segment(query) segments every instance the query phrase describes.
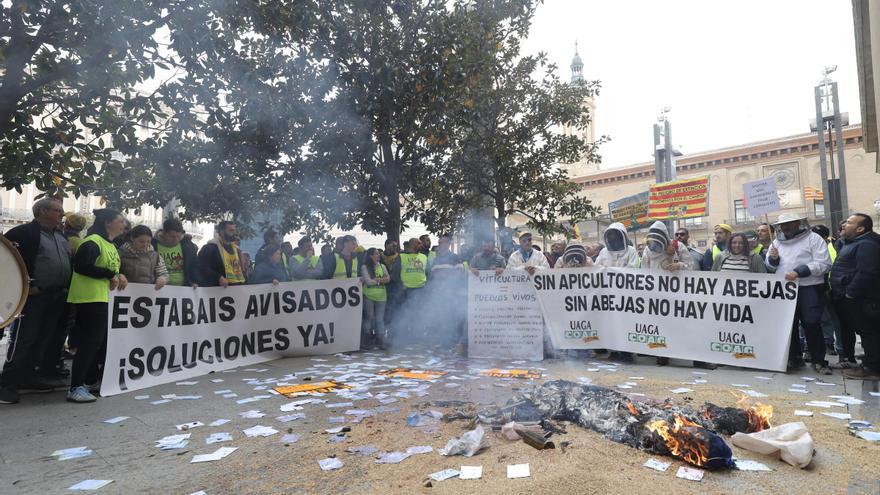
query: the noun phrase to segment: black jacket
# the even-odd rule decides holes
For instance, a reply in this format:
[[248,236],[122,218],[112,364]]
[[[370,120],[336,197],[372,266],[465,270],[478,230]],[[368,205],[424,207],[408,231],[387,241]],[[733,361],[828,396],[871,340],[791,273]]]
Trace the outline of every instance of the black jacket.
[[[183,255],[184,271],[184,285],[189,286],[200,283],[200,274],[198,250],[196,246],[188,237],[183,237],[180,243]],[[158,241],[155,238],[150,242],[155,250],[158,246]]]
[[[219,244],[215,242],[209,242],[201,248],[198,254],[199,281],[201,286],[210,287],[215,287],[219,286],[219,277],[225,277],[226,273],[222,257],[219,251]],[[236,255],[240,254],[236,247]]]
[[831,294],[834,299],[841,299],[847,296],[858,299],[880,300],[880,241],[880,237],[872,232],[851,240],[845,240],[830,271]]
[[41,227],[37,221],[33,220],[32,222],[14,227],[5,234],[6,238],[15,244],[25,263],[29,275],[33,276],[34,272],[34,265],[40,246],[40,233]]

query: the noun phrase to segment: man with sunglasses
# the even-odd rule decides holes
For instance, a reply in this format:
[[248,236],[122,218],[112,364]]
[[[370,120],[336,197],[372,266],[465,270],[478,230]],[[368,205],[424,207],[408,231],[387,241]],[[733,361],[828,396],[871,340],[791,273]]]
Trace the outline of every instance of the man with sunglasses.
[[692,266],[697,267],[701,267],[704,254],[689,244],[689,230],[680,226],[675,232],[675,240],[687,247],[687,251],[692,257],[694,261]]

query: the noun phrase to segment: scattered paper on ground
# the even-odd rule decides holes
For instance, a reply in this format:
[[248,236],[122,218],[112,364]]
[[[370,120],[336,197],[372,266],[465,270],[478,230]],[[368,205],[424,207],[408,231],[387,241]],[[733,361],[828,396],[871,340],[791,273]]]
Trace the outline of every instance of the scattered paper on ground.
[[670,467],[671,463],[669,462],[663,462],[652,458],[645,462],[643,466],[657,471],[664,472]]
[[701,481],[704,475],[704,471],[699,469],[681,466],[676,473],[676,477],[694,481]]
[[90,456],[94,454],[94,451],[85,446],[80,447],[65,449],[57,450],[51,454],[52,457],[56,457],[59,461],[81,458]]
[[96,490],[105,486],[113,482],[113,480],[90,480],[92,479],[82,481],[70,487],[69,486],[69,490]]
[[489,369],[480,372],[480,375],[486,377],[507,378],[530,379],[539,379],[543,376],[539,370],[511,369]]
[[327,393],[332,391],[352,388],[351,386],[331,380],[290,386],[281,386],[273,388],[275,391],[289,398],[293,398],[301,394]]
[[340,468],[344,465],[342,461],[336,458],[326,458],[318,461],[320,466],[322,470],[326,471],[335,470]]
[[510,479],[529,477],[530,475],[529,464],[524,464],[507,465],[507,477]]
[[478,466],[461,466],[460,471],[460,479],[466,480],[473,479],[480,479],[482,476],[482,465]]
[[428,477],[435,481],[444,481],[444,480],[459,476],[460,472],[458,470],[450,469],[446,469],[441,471],[433,473]]
[[739,460],[739,459],[735,461],[737,469],[744,471],[772,471],[769,467],[759,462],[752,460]]
[[403,378],[423,380],[435,380],[447,374],[447,372],[431,370],[417,370],[406,368],[396,368],[381,372],[378,374],[398,378]]
[[206,454],[196,455],[192,458],[191,463],[196,463],[216,461],[221,459],[229,455],[237,449],[236,447],[222,447],[216,451],[212,453]]

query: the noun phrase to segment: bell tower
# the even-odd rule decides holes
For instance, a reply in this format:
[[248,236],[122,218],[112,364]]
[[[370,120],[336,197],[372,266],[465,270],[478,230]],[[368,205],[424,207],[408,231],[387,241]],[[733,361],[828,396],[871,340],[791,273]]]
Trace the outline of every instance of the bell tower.
[[[564,126],[563,131],[564,135],[571,135],[575,132],[580,138],[590,142],[595,142],[596,110],[594,99],[591,97],[586,97],[582,104],[585,111],[589,112],[591,118],[591,122],[586,129],[574,129],[569,126]],[[576,162],[560,165],[567,170],[570,178],[582,176],[599,170],[598,163],[592,163],[583,158]],[[578,52],[578,43],[575,41],[575,53],[570,66],[571,72],[570,85],[584,84],[584,79],[583,70],[584,64]]]

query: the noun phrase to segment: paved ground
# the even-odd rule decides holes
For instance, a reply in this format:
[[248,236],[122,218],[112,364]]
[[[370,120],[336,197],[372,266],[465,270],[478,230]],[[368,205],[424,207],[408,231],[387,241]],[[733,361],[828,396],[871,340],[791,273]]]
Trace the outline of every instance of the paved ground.
[[[803,406],[807,400],[829,400],[828,395],[851,395],[866,401],[865,405],[830,408],[880,425],[880,399],[868,393],[878,391],[877,382],[844,381],[840,375],[824,378],[833,385],[819,386],[800,377],[813,375],[805,371],[798,376],[725,367],[699,376],[683,364],[658,369],[650,357],[614,369],[587,370],[606,360],[548,360],[540,363],[545,379],[588,377],[596,383],[611,386],[644,376],[630,392],[699,403],[708,400],[727,406],[735,402],[733,384],[745,384],[769,396],[761,400],[776,406],[774,423],[803,420],[816,438],[817,454],[810,469],[800,470],[769,457],[734,449],[737,456],[766,463],[773,472],[709,472],[701,484],[675,478],[678,460],[666,474],[650,471],[640,465],[653,456],[608,441],[597,434],[569,425],[569,433],[554,440],[571,442],[570,449],[538,452],[520,442],[512,443],[490,434],[490,449],[470,459],[443,457],[435,452],[414,456],[396,465],[376,465],[371,458],[345,453],[345,448],[369,443],[389,452],[420,444],[441,448],[448,439],[467,430],[462,422],[444,424],[433,431],[406,427],[405,415],[421,407],[434,400],[453,399],[485,404],[505,402],[519,387],[531,385],[526,381],[479,377],[476,370],[491,367],[528,367],[524,364],[456,359],[433,350],[404,349],[397,353],[371,353],[277,360],[249,368],[199,377],[195,385],[169,384],[80,405],[65,403],[62,392],[24,396],[21,404],[0,408],[0,494],[71,493],[67,488],[84,479],[113,479],[100,493],[150,493],[189,494],[203,489],[207,494],[272,493],[639,493],[653,486],[658,493],[880,493],[880,445],[848,435],[847,422],[820,415],[830,410]],[[263,394],[278,381],[305,383],[304,377],[359,379],[355,372],[371,373],[397,366],[449,370],[449,375],[432,384],[421,397],[410,390],[408,399],[392,395],[405,389],[388,381],[368,390],[374,397],[331,409],[322,404],[304,405],[305,419],[282,423],[275,419],[292,399],[276,396],[238,405],[237,401]],[[375,396],[381,392],[399,400],[360,423],[346,422],[352,431],[341,444],[330,443],[324,429],[340,425],[328,422],[330,416],[345,416],[345,410],[382,408]],[[223,426],[194,428],[189,444],[183,449],[164,451],[154,448],[154,441],[177,432],[174,425],[192,421],[208,423],[221,418],[232,420]],[[463,465],[484,465],[483,479],[474,481],[453,479],[422,487],[429,473]],[[60,461],[48,456],[57,449],[87,446],[96,453],[85,458]],[[228,445],[239,449],[218,462],[190,464],[193,455],[212,452]],[[506,464],[530,462],[530,479],[506,479]],[[280,433],[266,438],[246,438],[241,430],[257,425],[273,426]],[[316,461],[336,454],[346,465],[335,472],[321,472]],[[200,395],[199,399],[150,404],[165,394]],[[234,441],[205,445],[207,435],[218,432],[230,432]],[[794,418],[794,408],[814,410],[814,418]],[[239,412],[259,410],[267,415],[258,419],[243,419]],[[290,432],[302,436],[297,443],[281,443],[281,436]],[[808,394],[789,393],[790,384],[807,384]],[[684,386],[695,391],[679,395],[669,393],[669,389]],[[121,415],[130,418],[118,424],[106,424],[102,421]],[[225,398],[215,392],[229,389],[238,396]],[[348,402],[330,394],[327,403]],[[698,379],[707,383],[680,384]]]

